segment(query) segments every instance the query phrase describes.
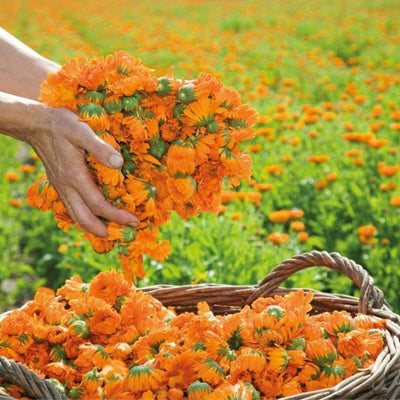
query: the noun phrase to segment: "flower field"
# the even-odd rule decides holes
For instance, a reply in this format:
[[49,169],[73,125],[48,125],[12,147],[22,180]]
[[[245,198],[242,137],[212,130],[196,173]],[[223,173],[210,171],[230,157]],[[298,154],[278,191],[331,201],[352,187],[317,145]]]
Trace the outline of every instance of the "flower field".
[[[137,282],[139,286],[163,283],[178,284],[213,282],[236,284],[256,283],[285,258],[314,249],[338,252],[364,266],[384,293],[389,303],[399,313],[400,257],[400,76],[399,27],[400,5],[396,0],[346,1],[322,2],[315,0],[276,2],[269,0],[230,1],[180,0],[173,2],[133,2],[122,0],[51,2],[3,0],[1,4],[0,25],[43,55],[61,64],[76,56],[103,56],[122,50],[139,58],[158,76],[167,75],[173,66],[173,75],[188,80],[196,79],[202,71],[211,74],[239,92],[243,103],[249,103],[258,113],[254,138],[241,143],[241,150],[253,159],[253,175],[235,188],[225,188],[218,214],[204,213],[184,221],[176,213],[160,230],[160,240],[169,240],[172,250],[167,259],[161,262],[147,257],[144,261],[145,277]],[[11,139],[0,135],[0,303],[2,309],[25,302],[37,287],[45,285],[57,288],[74,273],[87,282],[98,273],[120,266],[116,252],[97,255],[75,227],[66,233],[59,229],[51,213],[43,213],[27,204],[26,193],[43,169],[30,150]],[[310,287],[323,291],[357,295],[358,291],[348,279],[324,268],[298,272],[286,285],[292,287]]]

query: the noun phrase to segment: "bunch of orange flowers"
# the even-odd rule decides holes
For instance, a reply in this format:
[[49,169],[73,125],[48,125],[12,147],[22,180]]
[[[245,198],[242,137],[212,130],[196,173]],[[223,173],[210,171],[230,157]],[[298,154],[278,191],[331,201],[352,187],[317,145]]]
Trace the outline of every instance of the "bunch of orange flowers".
[[[50,289],[41,288],[23,308],[10,313],[0,322],[0,355],[21,362],[44,378],[50,379],[71,399],[155,399],[226,400],[236,398],[249,400],[263,398],[273,399],[332,386],[373,364],[384,345],[385,321],[374,316],[360,315],[353,316],[345,311],[310,315],[313,293],[300,290],[287,295],[258,299],[238,312],[230,315],[215,315],[205,302],[198,303],[198,313],[188,312],[177,315],[173,309],[164,307],[157,299],[133,288],[124,278],[122,271],[111,270],[99,274],[87,285],[77,275],[66,281],[56,294]],[[14,397],[23,398],[24,392],[13,384],[2,389]]]
[[[249,178],[251,173],[251,157],[240,150],[240,143],[254,136],[253,125],[257,119],[256,112],[249,106],[241,103],[239,94],[233,89],[225,87],[220,80],[203,73],[194,81],[179,80],[170,76],[158,78],[140,60],[121,51],[103,58],[75,58],[66,63],[59,72],[49,75],[41,88],[40,100],[51,106],[68,108],[74,112],[93,129],[99,137],[121,152],[124,159],[124,167],[115,170],[107,167],[88,154],[87,162],[95,181],[110,202],[136,215],[140,221],[139,229],[108,222],[108,239],[100,238],[88,232],[84,234],[97,252],[108,252],[117,244],[119,257],[128,279],[144,276],[143,261],[144,253],[161,262],[168,255],[170,247],[167,241],[157,242],[158,227],[167,222],[171,211],[175,211],[184,219],[206,211],[217,213],[221,200],[222,185],[237,186],[240,180]],[[41,210],[52,210],[59,227],[66,230],[74,223],[58,194],[44,176],[31,187],[28,193],[28,202]]]

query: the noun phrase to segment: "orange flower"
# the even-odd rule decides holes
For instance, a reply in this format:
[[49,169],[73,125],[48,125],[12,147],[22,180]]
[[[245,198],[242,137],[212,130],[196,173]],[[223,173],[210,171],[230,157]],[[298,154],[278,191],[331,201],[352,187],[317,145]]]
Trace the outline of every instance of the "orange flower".
[[281,175],[283,171],[283,169],[280,165],[272,164],[274,165],[269,165],[264,167],[264,171],[268,172],[269,174],[276,175]]
[[309,234],[306,232],[299,232],[297,236],[299,241],[301,242],[299,243],[305,243],[309,238]]
[[317,181],[314,185],[315,189],[320,190],[324,189],[327,185],[327,181],[325,180],[321,180]]
[[234,361],[235,367],[243,371],[246,370],[256,373],[261,373],[266,367],[267,361],[263,353],[258,351],[251,348],[243,347],[240,349],[240,353],[236,360]]
[[206,382],[202,382],[197,380],[188,386],[187,391],[189,399],[190,400],[204,400],[211,391],[211,386]]
[[274,244],[277,245],[285,243],[288,243],[290,238],[288,234],[284,233],[274,232],[268,235],[268,239]]
[[232,220],[242,220],[244,216],[243,215],[242,213],[233,213],[231,216]]
[[15,182],[19,180],[20,178],[19,174],[15,172],[7,172],[5,173],[4,174],[4,178],[10,182]]
[[194,147],[189,143],[185,143],[181,142],[171,146],[168,151],[167,156],[167,165],[169,172],[173,175],[179,173],[188,174],[192,174],[194,171],[196,166],[195,163],[195,159],[196,153]]
[[328,182],[332,182],[337,180],[338,179],[338,175],[335,173],[330,173],[326,175],[326,179]]
[[268,217],[269,218],[271,222],[278,223],[283,223],[288,221],[292,216],[291,212],[288,210],[278,210],[280,211],[275,211],[270,213]]
[[323,155],[312,155],[307,158],[307,161],[317,164],[319,164],[325,162],[329,160],[329,156],[325,154],[321,154]]
[[222,367],[213,359],[206,359],[199,364],[196,368],[199,379],[200,377],[204,381],[212,385],[217,385],[223,383],[226,374]]
[[272,371],[280,373],[285,371],[286,368],[288,364],[289,358],[287,352],[284,348],[277,347],[268,352],[269,364],[270,368],[271,366]]
[[142,365],[138,365],[132,367],[129,372],[126,380],[128,387],[133,393],[137,393],[142,391],[151,390],[158,390],[159,385],[163,378],[163,372],[151,366]]
[[87,292],[89,296],[93,296],[104,300],[110,305],[114,305],[118,297],[127,296],[131,293],[131,289],[128,284],[128,283],[124,278],[122,272],[113,269],[110,271],[106,271],[99,274],[92,280],[88,288]]
[[319,366],[324,366],[322,365],[330,364],[337,359],[337,352],[335,347],[330,339],[316,339],[318,340],[309,341],[307,342],[306,351],[307,358]]
[[10,199],[9,202],[9,204],[13,207],[17,208],[21,207],[23,203],[21,199]]
[[300,221],[293,221],[290,225],[290,229],[291,229],[295,231],[304,231],[305,227],[304,223]]
[[376,234],[377,230],[377,229],[374,225],[368,224],[370,225],[364,225],[357,228],[357,231],[360,236],[363,236],[370,237]]
[[328,323],[325,329],[331,336],[339,334],[337,333],[342,333],[349,332],[355,329],[355,328],[352,316],[348,313],[344,311],[339,312],[335,311],[329,316]]
[[20,171],[27,174],[32,172],[36,171],[37,168],[33,165],[29,164],[23,164],[18,167],[18,168]]
[[390,199],[390,204],[396,207],[400,207],[400,196],[396,196]]
[[274,186],[273,184],[269,183],[255,183],[254,186],[255,189],[261,192],[263,192],[271,190]]

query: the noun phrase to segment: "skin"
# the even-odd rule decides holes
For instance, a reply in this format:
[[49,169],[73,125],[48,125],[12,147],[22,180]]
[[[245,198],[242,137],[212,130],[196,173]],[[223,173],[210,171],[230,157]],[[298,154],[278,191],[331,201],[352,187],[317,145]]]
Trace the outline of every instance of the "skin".
[[1,28],[0,29],[0,133],[30,144],[43,162],[48,178],[59,194],[73,219],[81,225],[83,229],[101,237],[107,237],[106,227],[101,218],[121,224],[137,227],[139,222],[135,216],[116,207],[106,200],[93,181],[85,161],[85,150],[104,165],[113,168],[121,168],[123,161],[121,155],[109,145],[97,137],[90,127],[85,123],[80,121],[74,113],[64,108],[54,108],[45,105],[36,100],[39,95],[41,82],[45,80],[48,72],[53,73],[59,70],[59,65],[41,56]]

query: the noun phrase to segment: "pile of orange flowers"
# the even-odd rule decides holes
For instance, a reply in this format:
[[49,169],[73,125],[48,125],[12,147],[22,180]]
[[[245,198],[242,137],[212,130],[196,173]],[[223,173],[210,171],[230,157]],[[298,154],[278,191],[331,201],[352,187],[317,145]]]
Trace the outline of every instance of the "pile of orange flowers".
[[[156,298],[130,287],[121,271],[111,270],[97,275],[88,285],[77,276],[71,277],[55,294],[52,290],[43,288],[38,290],[33,300],[6,316],[0,323],[0,355],[21,362],[44,378],[50,379],[71,399],[155,399],[226,400],[236,398],[249,400],[263,398],[273,399],[332,386],[372,364],[383,348],[385,321],[376,317],[364,315],[353,316],[345,311],[310,315],[313,292],[294,291],[285,296],[258,299],[235,314],[221,316],[213,314],[206,302],[199,303],[197,313],[187,312],[177,315],[173,309],[164,307]],[[23,390],[13,385],[3,386],[13,397],[23,398]]]
[[[104,58],[75,58],[66,63],[59,72],[49,75],[41,88],[40,100],[50,106],[67,108],[78,114],[81,120],[86,122],[99,137],[121,152],[124,159],[123,167],[116,170],[106,167],[88,154],[87,162],[97,184],[110,202],[136,215],[141,223],[137,230],[111,222],[107,224],[108,239],[100,238],[88,232],[84,234],[97,252],[107,252],[117,245],[119,257],[128,279],[144,276],[143,261],[144,253],[161,262],[168,255],[170,247],[167,241],[157,242],[158,227],[167,222],[171,211],[175,211],[184,219],[205,211],[218,212],[223,182],[236,187],[241,179],[249,178],[251,171],[251,157],[240,150],[240,143],[254,136],[253,125],[257,119],[256,112],[248,105],[242,104],[238,93],[233,89],[225,87],[218,79],[203,73],[194,81],[179,80],[169,76],[158,78],[139,60],[123,52],[119,52]],[[32,186],[28,193],[29,203],[42,210],[52,210],[59,227],[66,230],[74,223],[58,194],[44,176]]]

